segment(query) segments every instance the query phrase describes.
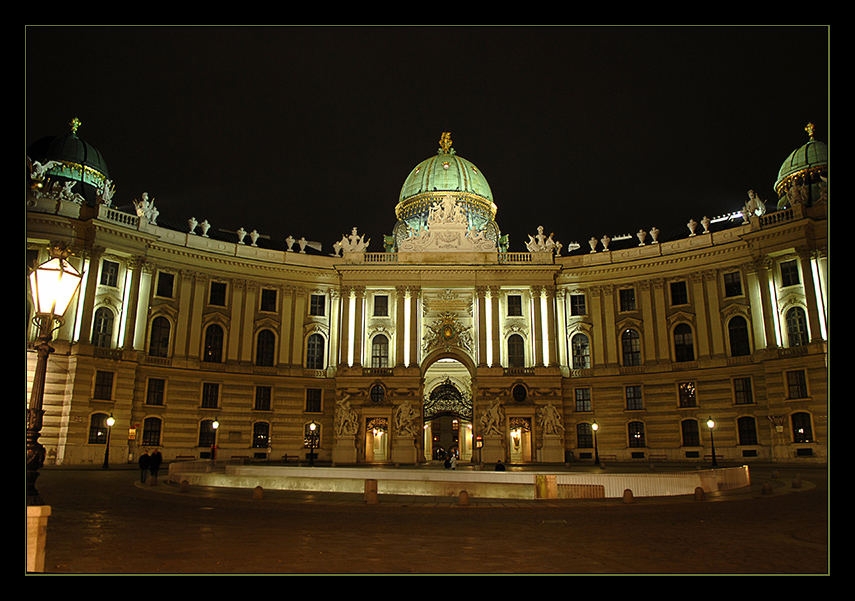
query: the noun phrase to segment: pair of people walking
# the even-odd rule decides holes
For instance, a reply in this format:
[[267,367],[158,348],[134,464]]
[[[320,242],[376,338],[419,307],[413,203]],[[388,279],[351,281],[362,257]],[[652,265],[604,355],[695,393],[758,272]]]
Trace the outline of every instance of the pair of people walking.
[[150,456],[146,450],[140,457],[138,464],[139,463],[141,483],[145,483],[148,474],[150,473],[152,478],[152,484],[156,484],[159,469],[162,462],[162,457],[159,450],[155,449]]

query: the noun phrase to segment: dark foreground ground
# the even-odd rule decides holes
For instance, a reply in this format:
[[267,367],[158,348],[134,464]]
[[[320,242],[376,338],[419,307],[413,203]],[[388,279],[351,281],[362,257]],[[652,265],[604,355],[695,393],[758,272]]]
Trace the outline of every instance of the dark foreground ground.
[[[636,499],[631,505],[618,500],[573,500],[500,502],[472,499],[468,506],[457,505],[457,498],[380,497],[379,505],[367,505],[361,496],[265,491],[261,499],[253,498],[252,491],[193,487],[186,491],[165,483],[140,485],[136,470],[45,468],[37,485],[52,514],[48,522],[45,574],[56,574],[784,574],[830,574],[827,475],[825,469],[752,468],[752,487],[738,492],[708,495],[701,501],[693,497]],[[772,493],[760,491],[763,483],[772,484]]]

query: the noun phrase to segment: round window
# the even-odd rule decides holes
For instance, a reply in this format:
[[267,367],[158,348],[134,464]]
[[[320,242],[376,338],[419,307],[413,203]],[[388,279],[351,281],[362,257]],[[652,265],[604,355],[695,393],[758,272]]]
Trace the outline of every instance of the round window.
[[524,402],[527,396],[527,391],[525,387],[521,384],[516,384],[512,389],[512,396],[516,402]]
[[384,401],[385,396],[385,392],[383,387],[379,384],[373,386],[370,391],[370,397],[372,402],[379,403]]

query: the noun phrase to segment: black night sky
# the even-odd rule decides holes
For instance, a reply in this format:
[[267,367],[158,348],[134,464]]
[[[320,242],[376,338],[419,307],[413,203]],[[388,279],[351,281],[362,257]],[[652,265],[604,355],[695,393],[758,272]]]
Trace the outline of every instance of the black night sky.
[[436,153],[441,132],[450,130],[456,152],[479,167],[491,185],[501,230],[510,234],[511,251],[523,251],[526,237],[540,224],[564,243],[660,227],[662,240],[686,233],[685,222],[740,210],[752,188],[774,209],[773,184],[782,161],[806,140],[805,123],[816,123],[818,139],[829,143],[829,28],[824,26],[538,27],[127,27],[30,26],[25,29],[25,143],[65,133],[73,116],[83,121],[78,135],[103,152],[117,189],[113,205],[131,210],[132,200],[147,191],[161,212],[157,223],[182,230],[191,215],[222,230],[255,229],[271,238],[263,245],[281,249],[288,234],[322,242],[325,251],[354,226],[373,240],[369,250],[382,251],[382,234],[391,233],[400,187],[413,166]]

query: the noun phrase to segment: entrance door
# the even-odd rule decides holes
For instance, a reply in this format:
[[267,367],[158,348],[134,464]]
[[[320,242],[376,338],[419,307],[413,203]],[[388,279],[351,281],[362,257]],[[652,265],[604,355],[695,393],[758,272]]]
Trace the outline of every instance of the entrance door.
[[371,463],[384,462],[388,461],[389,437],[388,420],[385,418],[370,418],[366,420],[365,439],[365,452],[366,462]]
[[532,461],[532,437],[531,418],[525,417],[514,417],[509,419],[509,458],[511,463],[527,463]]

